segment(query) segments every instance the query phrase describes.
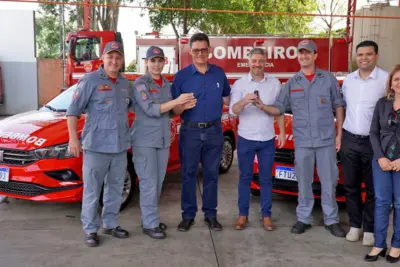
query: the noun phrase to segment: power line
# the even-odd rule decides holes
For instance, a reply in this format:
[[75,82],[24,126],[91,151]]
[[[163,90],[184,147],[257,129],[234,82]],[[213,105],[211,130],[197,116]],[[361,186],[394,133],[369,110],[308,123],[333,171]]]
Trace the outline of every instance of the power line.
[[300,13],[287,12],[263,11],[256,11],[234,10],[216,10],[203,8],[201,9],[188,8],[162,7],[136,6],[132,5],[104,4],[92,4],[94,3],[87,4],[80,2],[54,2],[39,0],[1,0],[4,2],[15,2],[28,3],[43,4],[62,5],[83,6],[87,5],[92,6],[108,7],[121,8],[144,9],[150,10],[169,11],[187,11],[191,12],[212,13],[227,13],[240,14],[267,15],[275,15],[290,16],[313,17],[328,17],[351,18],[367,18],[390,19],[400,19],[400,16],[375,16],[353,15],[327,14]]

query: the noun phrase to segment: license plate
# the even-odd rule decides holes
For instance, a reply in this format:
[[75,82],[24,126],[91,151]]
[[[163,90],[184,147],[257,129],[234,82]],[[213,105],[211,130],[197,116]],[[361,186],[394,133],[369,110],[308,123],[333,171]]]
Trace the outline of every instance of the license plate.
[[0,182],[9,182],[9,169],[7,168],[0,168]]
[[294,168],[280,166],[276,166],[275,173],[275,178],[280,179],[295,181],[297,181],[297,179],[295,173]]

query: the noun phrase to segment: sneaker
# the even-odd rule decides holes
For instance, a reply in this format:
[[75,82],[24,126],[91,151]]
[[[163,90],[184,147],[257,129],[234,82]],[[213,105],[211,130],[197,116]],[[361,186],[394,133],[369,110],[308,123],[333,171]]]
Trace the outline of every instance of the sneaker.
[[359,228],[351,227],[349,231],[346,236],[346,240],[350,241],[351,242],[356,242],[360,240],[362,233],[362,232],[361,228]]
[[335,223],[330,225],[325,225],[325,229],[326,229],[333,235],[337,237],[345,237],[346,235],[345,231],[344,230],[340,225],[339,223]]
[[373,246],[375,241],[374,236],[374,234],[370,232],[364,232],[363,240],[362,244],[365,246],[371,247]]

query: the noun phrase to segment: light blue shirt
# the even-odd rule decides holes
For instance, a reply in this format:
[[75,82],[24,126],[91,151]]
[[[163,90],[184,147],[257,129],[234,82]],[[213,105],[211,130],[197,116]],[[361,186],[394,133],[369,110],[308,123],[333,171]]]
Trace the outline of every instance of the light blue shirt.
[[[274,122],[274,117],[269,115],[265,112],[253,104],[247,104],[239,115],[239,119],[238,134],[242,137],[248,140],[259,141],[267,141],[272,139],[275,137]],[[279,95],[281,88],[281,82],[276,78],[265,74],[264,79],[258,82],[258,81],[253,80],[250,72],[247,76],[243,77],[235,82],[231,91],[230,114],[235,115],[232,110],[233,105],[242,100],[247,94],[253,93],[258,89],[260,98],[265,105],[273,105]]]

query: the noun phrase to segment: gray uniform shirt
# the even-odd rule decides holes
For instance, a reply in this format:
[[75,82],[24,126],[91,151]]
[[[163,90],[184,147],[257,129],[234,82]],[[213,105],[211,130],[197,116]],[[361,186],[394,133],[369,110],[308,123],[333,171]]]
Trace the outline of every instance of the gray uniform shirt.
[[66,116],[79,116],[86,111],[86,118],[84,127],[81,138],[82,142],[82,148],[89,151],[105,153],[118,153],[130,149],[130,138],[128,116],[128,111],[131,101],[129,83],[127,79],[121,75],[119,75],[115,84],[109,80],[108,76],[101,66],[98,70],[87,74],[79,81],[70,106],[67,111]]
[[335,144],[336,131],[334,120],[333,110],[337,107],[345,105],[340,90],[340,86],[336,79],[331,73],[317,68],[313,79],[310,83],[301,71],[288,80],[284,87],[281,91],[279,96],[274,105],[279,109],[282,115],[288,109],[292,109],[293,118],[292,125],[295,147],[320,147]]
[[170,112],[160,114],[160,104],[170,101],[172,97],[170,89],[170,82],[162,76],[163,82],[161,87],[154,81],[149,72],[135,81],[132,91],[133,101],[133,107],[136,116],[132,128],[132,145],[159,148],[168,148],[170,145]]

